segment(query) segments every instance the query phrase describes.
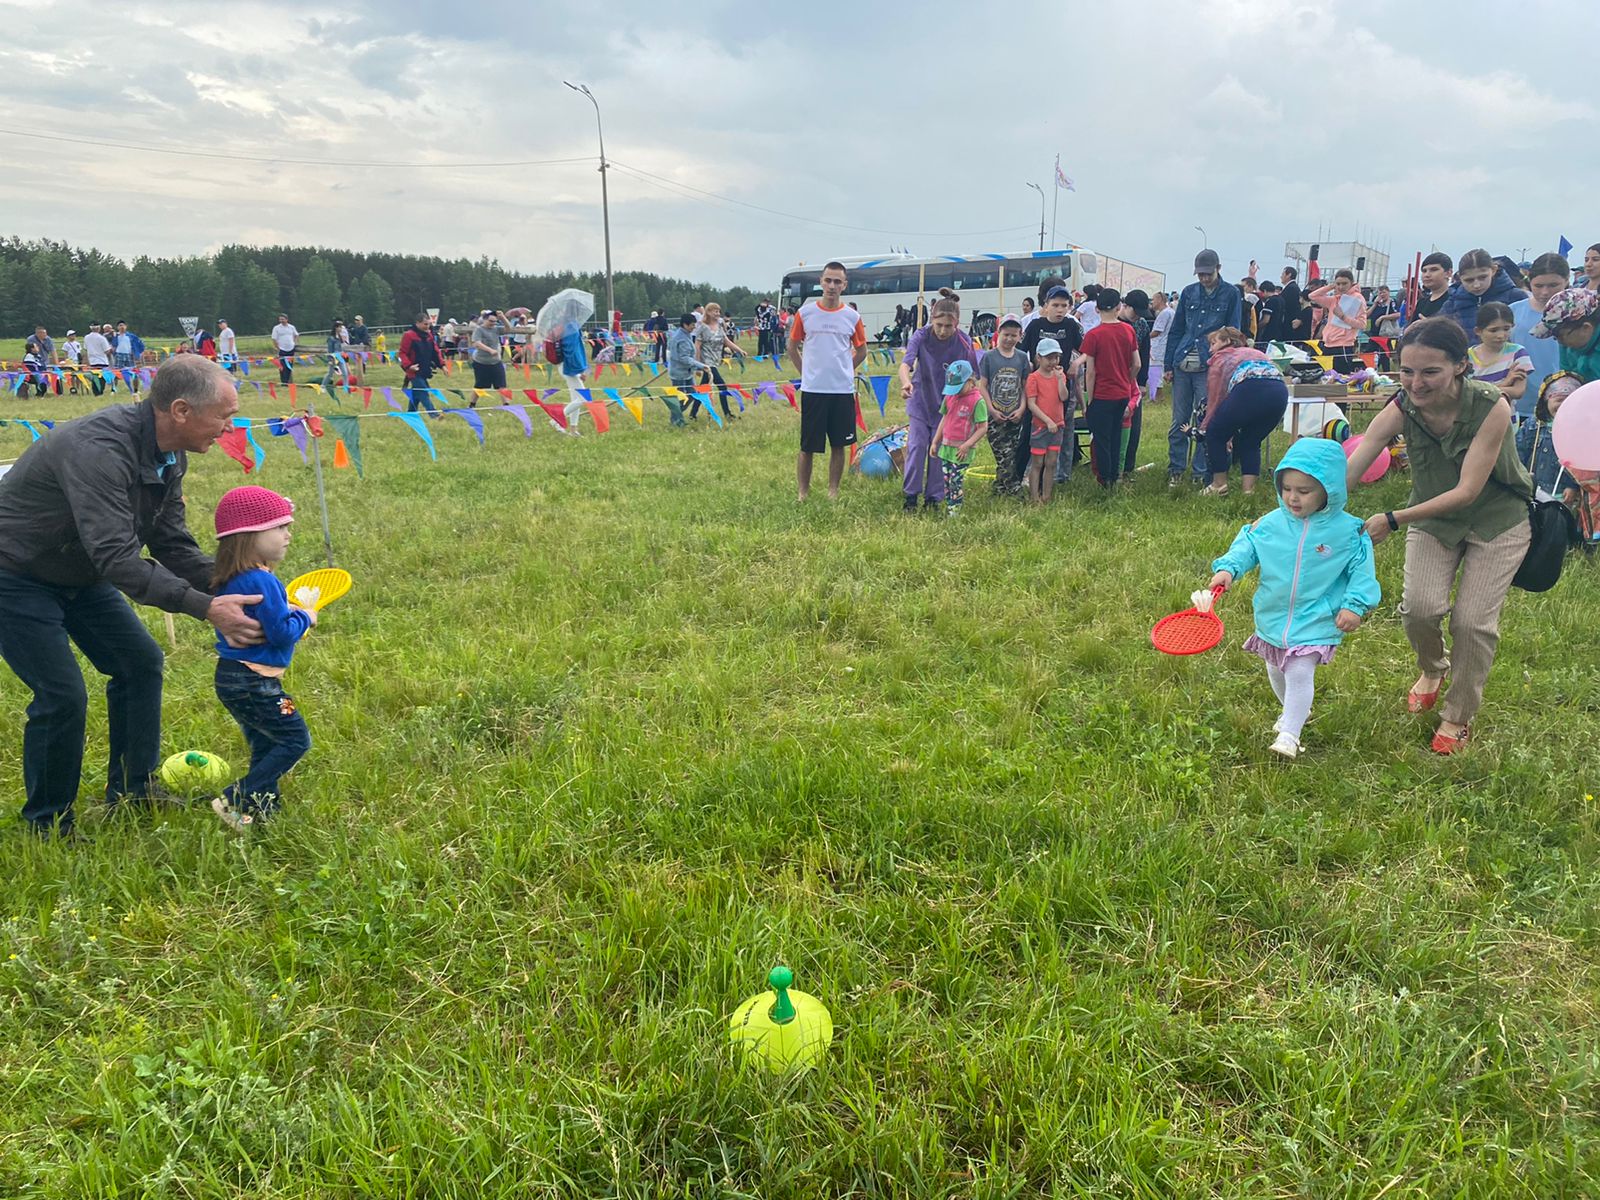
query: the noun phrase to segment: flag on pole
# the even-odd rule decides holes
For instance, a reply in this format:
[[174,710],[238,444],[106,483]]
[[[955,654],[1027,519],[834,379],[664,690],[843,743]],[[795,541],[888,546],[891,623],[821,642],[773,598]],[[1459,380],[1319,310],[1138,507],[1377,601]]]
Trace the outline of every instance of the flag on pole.
[[1559,238],[1558,252],[1563,257],[1567,257],[1573,248],[1573,245],[1568,238],[1563,235]]
[[1075,186],[1073,181],[1062,172],[1058,160],[1056,166],[1056,184],[1059,189],[1071,191],[1075,191]]

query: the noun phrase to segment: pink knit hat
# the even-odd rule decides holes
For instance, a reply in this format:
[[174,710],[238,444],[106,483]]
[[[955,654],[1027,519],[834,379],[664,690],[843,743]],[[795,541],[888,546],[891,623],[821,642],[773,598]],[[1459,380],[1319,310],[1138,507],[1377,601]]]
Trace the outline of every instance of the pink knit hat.
[[248,485],[232,489],[223,495],[217,504],[215,515],[216,532],[219,537],[242,533],[260,532],[287,524],[293,521],[294,506],[288,499],[268,489],[258,486]]

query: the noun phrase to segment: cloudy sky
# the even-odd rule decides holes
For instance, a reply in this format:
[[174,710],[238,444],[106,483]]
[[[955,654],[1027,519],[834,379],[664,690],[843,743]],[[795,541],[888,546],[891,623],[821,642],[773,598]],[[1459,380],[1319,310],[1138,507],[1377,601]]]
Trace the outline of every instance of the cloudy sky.
[[[517,269],[597,268],[603,263],[593,109],[562,80],[586,81],[601,102],[610,157],[614,264],[729,284],[770,285],[793,263],[905,247],[924,255],[1036,247],[1040,201],[1027,182],[1050,186],[1056,153],[1078,190],[1061,193],[1056,237],[1186,277],[1203,226],[1231,274],[1253,258],[1275,271],[1288,239],[1363,240],[1392,246],[1396,263],[1436,244],[1456,255],[1479,243],[1513,255],[1600,240],[1599,92],[1587,85],[1600,35],[1600,0],[1320,0],[1246,0],[880,5],[858,3],[609,4],[600,18],[579,4],[303,2],[0,0],[5,37],[0,47],[0,233],[59,239],[124,255],[198,253],[228,242],[281,242],[498,259]],[[224,159],[160,153],[152,148],[216,152]]]

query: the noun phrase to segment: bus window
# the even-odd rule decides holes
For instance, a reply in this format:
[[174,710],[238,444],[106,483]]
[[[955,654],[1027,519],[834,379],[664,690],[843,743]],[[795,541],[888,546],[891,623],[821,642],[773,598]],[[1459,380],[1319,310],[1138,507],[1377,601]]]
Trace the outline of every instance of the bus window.
[[1090,252],[1084,251],[1079,254],[1079,267],[1086,275],[1098,275],[1098,270],[1097,256]]
[[[928,264],[923,275],[923,290],[928,294],[935,294],[942,288],[953,286],[954,273],[952,264]],[[912,269],[911,276],[909,291],[916,291],[916,270]]]
[[1044,278],[1057,277],[1071,280],[1072,260],[1070,254],[1052,258],[1008,259],[1005,265],[1005,283],[1007,287],[1036,287]]
[[820,272],[803,272],[784,276],[782,294],[785,307],[797,307],[812,298],[821,294],[820,281]]
[[997,288],[999,280],[999,264],[991,261],[983,263],[961,264],[956,265],[952,273],[953,281],[950,285],[958,292],[968,290]]

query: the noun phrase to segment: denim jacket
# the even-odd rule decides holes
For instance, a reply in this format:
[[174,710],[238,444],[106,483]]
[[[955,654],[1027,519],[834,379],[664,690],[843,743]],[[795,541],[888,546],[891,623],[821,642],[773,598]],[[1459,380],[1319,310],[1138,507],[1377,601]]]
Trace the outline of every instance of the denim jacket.
[[1220,279],[1211,294],[1197,281],[1186,286],[1181,293],[1175,309],[1175,315],[1166,340],[1164,364],[1167,373],[1172,372],[1183,359],[1191,346],[1197,346],[1202,371],[1208,365],[1210,350],[1207,335],[1225,326],[1239,327],[1242,316],[1242,297],[1238,287]]
[[675,381],[692,380],[695,369],[708,369],[706,365],[695,357],[694,340],[689,333],[680,326],[674,328],[668,336],[668,368],[670,378]]

